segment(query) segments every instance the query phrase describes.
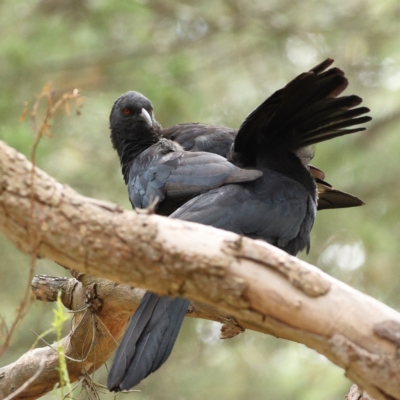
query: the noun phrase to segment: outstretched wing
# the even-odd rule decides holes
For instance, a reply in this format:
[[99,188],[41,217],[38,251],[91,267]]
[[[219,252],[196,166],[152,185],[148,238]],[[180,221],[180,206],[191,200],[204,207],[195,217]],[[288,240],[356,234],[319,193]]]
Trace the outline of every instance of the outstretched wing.
[[350,129],[346,128],[365,123],[372,119],[367,116],[361,116],[370,110],[365,107],[354,108],[361,103],[362,99],[357,96],[347,96],[336,98],[348,87],[348,82],[341,70],[335,67],[323,72],[332,64],[333,60],[328,59],[311,70],[298,76],[284,87],[276,92],[266,100],[246,117],[239,130],[235,141],[234,150],[250,160],[250,165],[261,143],[281,146],[289,150],[293,150],[344,135],[364,130],[364,126]]

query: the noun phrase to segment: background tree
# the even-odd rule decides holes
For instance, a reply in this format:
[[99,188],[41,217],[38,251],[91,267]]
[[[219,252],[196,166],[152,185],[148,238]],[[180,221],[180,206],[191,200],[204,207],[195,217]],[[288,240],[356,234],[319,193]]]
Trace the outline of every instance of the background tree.
[[[368,131],[318,146],[314,164],[323,169],[332,184],[357,195],[368,203],[359,209],[319,212],[312,236],[311,254],[300,256],[330,274],[396,308],[400,307],[398,273],[400,225],[397,220],[400,210],[397,200],[400,144],[396,129],[399,118],[400,63],[398,25],[400,6],[395,2],[350,1],[342,2],[305,0],[301,2],[244,0],[187,2],[143,1],[38,1],[6,0],[1,3],[0,123],[0,139],[28,155],[32,140],[30,124],[17,122],[24,104],[50,79],[60,92],[78,87],[86,98],[81,117],[57,119],[52,131],[56,136],[39,144],[37,164],[53,176],[85,195],[115,202],[126,208],[130,207],[116,156],[109,142],[108,117],[113,102],[118,95],[130,89],[141,91],[153,101],[157,118],[164,126],[193,121],[238,127],[243,117],[266,97],[298,74],[327,57],[332,57],[350,79],[348,93],[361,95],[375,118]],[[127,395],[169,399],[199,398],[337,399],[346,393],[350,384],[341,371],[322,357],[302,346],[250,332],[228,341],[219,341],[219,324],[196,320],[186,321],[177,346],[167,365],[139,386],[145,393]],[[0,237],[0,301],[2,315],[10,322],[26,284],[29,259],[19,253],[4,239]],[[49,305],[35,302],[8,351],[0,360],[0,365],[6,365],[26,351],[35,339],[29,328],[41,333],[50,327],[53,316]],[[37,272],[62,276],[66,273],[48,260],[39,260]],[[107,376],[103,369],[95,378],[101,382]]]

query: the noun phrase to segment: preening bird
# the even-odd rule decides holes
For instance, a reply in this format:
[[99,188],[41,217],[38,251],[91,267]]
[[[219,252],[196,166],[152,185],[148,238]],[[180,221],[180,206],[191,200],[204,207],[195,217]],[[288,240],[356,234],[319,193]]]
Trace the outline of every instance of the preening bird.
[[128,188],[130,200],[134,208],[146,208],[151,204],[155,205],[159,214],[168,215],[189,199],[212,188],[218,187],[225,184],[244,182],[258,179],[262,174],[259,170],[243,169],[236,166],[223,157],[214,153],[185,151],[178,143],[162,137],[162,128],[154,119],[152,103],[138,92],[128,92],[117,99],[112,109],[110,118],[111,140],[120,157],[123,175]]
[[[238,131],[217,127],[208,128],[198,124],[186,124],[165,130],[155,121],[151,102],[138,92],[127,92],[115,101],[110,117],[111,140],[120,158],[123,173],[133,208],[143,208],[155,203],[157,212],[174,218],[206,224],[253,238],[262,239],[295,256],[299,251],[309,248],[310,232],[314,222],[318,203],[317,184],[327,187],[323,194],[336,191],[323,181],[324,173],[308,165],[313,153],[308,146],[340,136],[362,131],[364,127],[352,127],[367,122],[372,118],[364,115],[370,110],[359,106],[362,101],[358,96],[339,96],[349,84],[339,68],[326,69],[334,62],[328,59],[311,70],[298,76],[282,89],[277,91],[246,117]],[[158,295],[147,292],[133,317],[117,351],[107,382],[108,388],[113,391],[130,389],[163,364],[170,354],[185,315],[189,300]],[[360,200],[345,194],[344,198],[353,205]],[[331,198],[323,208],[328,208]],[[206,131],[199,134],[199,127]]]

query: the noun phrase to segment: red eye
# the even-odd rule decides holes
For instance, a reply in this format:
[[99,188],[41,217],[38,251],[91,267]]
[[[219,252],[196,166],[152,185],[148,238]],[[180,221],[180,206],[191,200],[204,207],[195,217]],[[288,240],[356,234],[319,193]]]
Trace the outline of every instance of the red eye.
[[131,112],[128,108],[124,108],[126,109],[123,109],[123,113],[126,115],[132,114],[131,113]]

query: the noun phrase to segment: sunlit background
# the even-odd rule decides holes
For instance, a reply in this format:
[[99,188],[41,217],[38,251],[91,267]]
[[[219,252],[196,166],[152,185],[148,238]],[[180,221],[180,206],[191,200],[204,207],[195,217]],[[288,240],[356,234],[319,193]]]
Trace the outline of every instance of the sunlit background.
[[[47,0],[35,1],[5,0],[0,3],[0,138],[28,156],[32,142],[30,122],[18,122],[25,101],[32,101],[46,83],[51,81],[59,93],[78,87],[85,98],[81,116],[58,115],[51,130],[55,136],[40,142],[36,164],[61,182],[88,196],[115,202],[124,207],[130,208],[117,157],[109,142],[108,118],[112,103],[121,93],[132,89],[142,92],[152,100],[158,121],[165,127],[182,122],[199,122],[237,127],[248,112],[294,77],[328,57],[336,59],[335,65],[343,69],[351,82],[347,94],[359,94],[375,119],[367,131],[318,145],[313,163],[326,172],[328,181],[336,187],[361,197],[368,205],[357,209],[320,212],[313,230],[311,252],[299,256],[341,280],[395,308],[400,309],[398,269],[400,227],[399,214],[400,140],[399,136],[400,110],[400,2],[388,0],[302,0],[228,0],[214,1],[118,0]],[[187,319],[171,357],[162,369],[138,386],[143,392],[117,396],[128,399],[205,399],[330,400],[343,399],[350,385],[340,369],[315,352],[300,345],[249,331],[231,340],[219,341],[219,324]],[[0,236],[0,313],[11,322],[26,284],[29,260]],[[36,337],[30,330],[40,333],[51,327],[53,305],[35,302],[17,333],[9,350],[0,360],[1,367],[13,361],[31,346]],[[40,259],[36,272],[63,276],[66,272],[49,261]],[[103,368],[94,378],[104,384],[107,374]],[[101,399],[112,399],[111,395],[100,393]]]

